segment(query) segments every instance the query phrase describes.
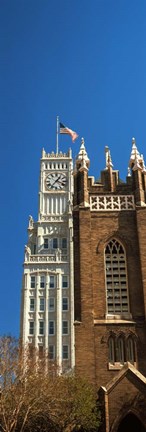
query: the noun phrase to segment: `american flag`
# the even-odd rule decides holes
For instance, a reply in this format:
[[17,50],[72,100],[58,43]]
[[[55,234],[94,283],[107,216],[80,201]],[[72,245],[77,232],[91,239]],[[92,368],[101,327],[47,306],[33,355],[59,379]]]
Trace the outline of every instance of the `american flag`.
[[73,142],[78,138],[78,134],[74,131],[70,129],[61,123],[60,124],[60,134],[69,134],[71,137]]

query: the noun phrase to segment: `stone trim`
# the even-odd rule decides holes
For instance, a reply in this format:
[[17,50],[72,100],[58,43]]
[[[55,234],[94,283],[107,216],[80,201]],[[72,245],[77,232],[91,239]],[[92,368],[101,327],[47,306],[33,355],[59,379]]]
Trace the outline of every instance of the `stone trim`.
[[90,198],[90,207],[91,211],[114,211],[129,210],[127,211],[135,210],[135,208],[134,195],[120,195],[122,196],[114,195],[100,195],[102,196],[96,195],[97,196],[91,195]]

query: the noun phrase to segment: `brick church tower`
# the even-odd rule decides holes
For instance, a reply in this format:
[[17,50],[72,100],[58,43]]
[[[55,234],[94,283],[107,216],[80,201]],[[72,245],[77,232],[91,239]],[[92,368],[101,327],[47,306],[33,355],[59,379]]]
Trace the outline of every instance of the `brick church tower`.
[[134,138],[133,138],[127,178],[125,183],[120,180],[118,170],[114,171],[109,148],[105,147],[106,167],[101,173],[100,181],[95,181],[93,177],[88,177],[89,159],[85,147],[83,138],[76,162],[76,169],[74,175],[74,206],[73,211],[74,231],[75,323],[75,357],[76,371],[85,376],[96,385],[101,402],[103,419],[101,430],[107,432],[145,431],[146,423],[146,288],[146,171],[143,156],[139,154]]

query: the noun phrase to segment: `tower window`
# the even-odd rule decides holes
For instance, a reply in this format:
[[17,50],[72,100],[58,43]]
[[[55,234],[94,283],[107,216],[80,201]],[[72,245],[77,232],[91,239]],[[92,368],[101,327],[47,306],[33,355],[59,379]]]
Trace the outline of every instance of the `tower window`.
[[50,275],[50,287],[51,289],[55,288],[55,278],[53,274],[51,277]]
[[58,239],[57,238],[53,238],[53,243],[52,241],[53,249],[57,249],[58,247]]
[[39,353],[39,358],[42,359],[44,354],[44,349],[43,345],[39,345],[38,347]]
[[65,319],[62,323],[62,334],[64,335],[68,335],[68,321],[65,321]]
[[44,238],[44,249],[48,249],[49,244],[48,243],[48,238]]
[[55,333],[55,322],[51,320],[49,322],[49,335],[54,335]]
[[62,300],[62,310],[64,311],[68,311],[68,298],[67,297],[63,297]]
[[108,244],[105,249],[105,256],[106,278],[106,284],[107,306],[107,313],[113,315],[125,314],[129,313],[128,285],[127,279],[126,262],[126,254],[124,249],[122,245],[116,240],[112,239]]
[[35,276],[31,276],[31,288],[35,288],[35,284],[36,280],[35,281]]
[[40,298],[40,311],[42,311],[43,313],[45,306],[45,299],[44,298]]
[[55,298],[54,297],[50,297],[49,300],[49,311],[54,311],[55,309]]
[[45,288],[45,276],[40,276],[40,288]]
[[30,321],[29,324],[29,335],[34,335],[34,321]]
[[62,249],[67,249],[67,238],[62,238]]
[[55,358],[55,346],[51,344],[49,346],[49,359],[52,360]]
[[68,345],[63,345],[62,352],[63,361],[64,360],[68,360],[69,356],[69,349]]
[[34,298],[30,298],[30,312],[33,312],[35,309],[35,299]]
[[44,321],[39,321],[39,335],[44,335]]
[[64,275],[62,277],[62,288],[68,288],[68,276]]

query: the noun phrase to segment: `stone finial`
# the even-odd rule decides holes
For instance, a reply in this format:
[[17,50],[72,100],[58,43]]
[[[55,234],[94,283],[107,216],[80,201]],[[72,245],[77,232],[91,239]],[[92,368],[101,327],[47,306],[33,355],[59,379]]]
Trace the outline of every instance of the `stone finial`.
[[106,169],[110,168],[108,167],[113,167],[113,165],[111,157],[110,150],[108,146],[105,146],[105,151],[106,165]]
[[132,148],[130,157],[129,166],[131,168],[135,171],[135,170],[140,169],[144,171],[145,171],[145,165],[143,155],[140,155],[140,154],[138,150],[136,145],[136,141],[135,138],[132,138]]
[[129,166],[127,170],[128,171],[127,174],[128,177],[131,177],[131,171]]
[[81,147],[84,147],[85,149],[85,142],[83,136],[81,139]]
[[42,157],[43,159],[46,155],[44,148],[42,150]]
[[140,164],[141,161],[139,156],[136,154],[133,168],[133,171],[135,171],[139,169],[142,170],[142,166]]
[[142,165],[142,169],[145,173],[146,172],[146,168],[143,154],[141,154],[141,159],[142,163],[141,161]]
[[134,137],[132,139],[132,148],[130,157],[129,166],[130,168],[135,164],[136,160],[138,161],[140,157],[140,155],[136,145],[136,141]]
[[108,166],[108,154],[109,150],[108,146],[105,146],[105,152],[106,166],[106,170]]
[[90,159],[89,161],[88,155],[86,151],[85,145],[84,138],[81,138],[81,144],[80,149],[78,155],[76,159],[76,164],[77,168],[79,167],[83,167],[87,169],[88,169],[90,164]]

